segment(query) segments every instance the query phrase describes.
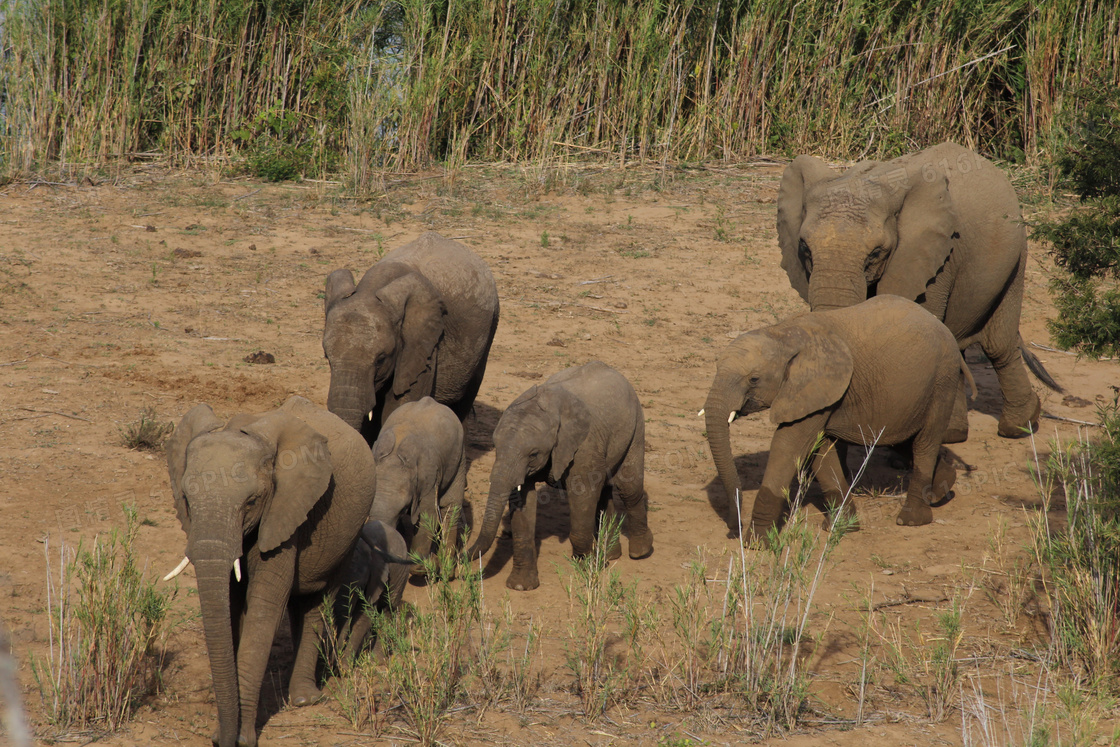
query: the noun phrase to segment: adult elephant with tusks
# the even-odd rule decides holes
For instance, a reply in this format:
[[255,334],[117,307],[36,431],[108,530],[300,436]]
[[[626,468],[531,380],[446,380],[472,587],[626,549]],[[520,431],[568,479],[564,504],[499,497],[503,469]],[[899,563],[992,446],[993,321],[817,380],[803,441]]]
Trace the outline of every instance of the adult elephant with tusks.
[[[816,157],[801,155],[785,170],[779,191],[777,226],[783,266],[793,286],[815,312],[855,305],[876,294],[893,294],[919,303],[949,328],[962,351],[976,341],[995,368],[1003,398],[998,433],[1011,439],[1036,430],[1042,406],[1027,377],[1024,363],[1049,388],[1062,391],[1035,356],[1024,347],[1019,328],[1027,255],[1027,240],[1014,188],[1000,169],[971,150],[949,142],[886,162],[863,161],[840,173]],[[963,388],[956,398],[949,439],[957,442],[967,437],[967,408]]]
[[372,444],[386,419],[399,405],[428,396],[451,408],[462,422],[470,412],[484,374],[500,311],[495,281],[486,263],[466,246],[431,231],[383,256],[356,284],[351,270],[334,270],[326,280],[323,348],[331,369],[327,408],[357,430]]
[[170,580],[190,563],[194,565],[219,724],[213,740],[220,747],[257,744],[256,721],[259,696],[275,632],[286,608],[291,619],[295,656],[288,697],[294,705],[307,705],[320,697],[315,668],[319,659],[320,603],[333,599],[360,530],[368,517],[376,490],[376,467],[369,448],[359,434],[334,415],[299,397],[290,397],[279,409],[260,415],[237,415],[223,423],[207,405],[197,405],[182,418],[167,445],[168,469],[178,517],[187,535],[186,558],[164,580]]

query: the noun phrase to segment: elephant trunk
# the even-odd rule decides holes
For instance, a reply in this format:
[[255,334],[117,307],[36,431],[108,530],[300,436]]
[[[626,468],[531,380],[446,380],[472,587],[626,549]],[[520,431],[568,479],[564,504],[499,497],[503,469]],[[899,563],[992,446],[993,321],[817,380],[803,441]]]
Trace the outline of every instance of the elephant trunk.
[[398,520],[406,509],[412,505],[412,499],[410,486],[406,480],[394,479],[393,474],[387,474],[387,470],[381,470],[378,475],[376,493],[370,510],[369,517],[382,522],[391,527],[396,527]]
[[705,415],[707,438],[714,462],[729,502],[735,500],[737,495],[741,495],[741,483],[734,462],[731,449],[729,415],[740,410],[739,399],[730,392],[727,386],[719,384],[717,379],[710,392],[705,405]]
[[827,268],[821,268],[811,275],[809,285],[809,302],[811,310],[816,311],[844,308],[858,304],[867,299],[868,291],[866,279],[862,273],[852,273],[845,271],[832,271]]
[[494,540],[508,500],[518,490],[517,480],[523,480],[524,470],[519,473],[503,468],[497,463],[492,471],[490,487],[484,518],[473,546],[468,550],[467,557],[474,560],[488,551]]
[[356,430],[361,430],[361,426],[367,415],[376,406],[376,395],[373,390],[372,379],[357,372],[342,371],[332,371],[327,400],[327,409]]
[[238,743],[240,707],[238,672],[234,649],[232,624],[237,624],[231,619],[230,590],[233,555],[226,542],[212,540],[196,541],[189,552],[193,555],[205,636],[211,668],[213,687],[219,720],[218,747],[233,747]]

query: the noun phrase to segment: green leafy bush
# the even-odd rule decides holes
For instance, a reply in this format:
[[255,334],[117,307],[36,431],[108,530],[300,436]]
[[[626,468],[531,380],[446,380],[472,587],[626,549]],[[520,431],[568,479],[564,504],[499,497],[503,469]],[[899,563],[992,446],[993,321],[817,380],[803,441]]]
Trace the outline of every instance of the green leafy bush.
[[1120,352],[1120,179],[1120,91],[1105,79],[1078,92],[1072,99],[1074,111],[1066,128],[1069,145],[1054,163],[1063,182],[1073,188],[1082,200],[1063,220],[1042,222],[1035,230],[1034,237],[1049,240],[1056,265],[1064,272],[1051,282],[1059,315],[1049,325],[1055,340],[1059,345],[1093,356],[1114,355]]

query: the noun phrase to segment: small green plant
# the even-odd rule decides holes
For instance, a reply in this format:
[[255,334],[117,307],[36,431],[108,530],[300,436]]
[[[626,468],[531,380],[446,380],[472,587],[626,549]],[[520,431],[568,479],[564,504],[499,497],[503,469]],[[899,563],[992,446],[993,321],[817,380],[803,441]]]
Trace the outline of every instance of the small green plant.
[[918,623],[912,636],[903,633],[900,622],[892,626],[883,619],[883,627],[887,634],[880,633],[887,650],[885,666],[892,672],[897,683],[911,689],[919,695],[926,708],[928,718],[935,723],[944,721],[957,701],[962,674],[956,659],[956,653],[963,637],[962,624],[963,609],[958,596],[951,601],[949,609],[937,613],[934,630],[927,632]]
[[652,624],[648,615],[650,610],[642,608],[633,585],[624,585],[617,570],[610,567],[609,553],[620,541],[621,517],[613,515],[604,517],[592,554],[571,559],[562,581],[572,611],[568,640],[565,645],[567,666],[576,677],[576,688],[585,716],[598,719],[610,708],[629,697],[641,660],[641,636]]
[[1085,683],[1098,684],[1115,692],[1120,671],[1120,499],[1116,488],[1120,480],[1120,402],[1116,399],[1099,410],[1101,433],[1096,442],[1085,440],[1066,446],[1053,445],[1045,471],[1040,477],[1040,491],[1048,509],[1053,495],[1064,496],[1068,521],[1064,528],[1051,527],[1044,512],[1031,520],[1030,526],[1036,563],[1043,569],[1042,590],[1049,607],[1052,657],[1066,670]]
[[92,727],[113,731],[125,724],[140,701],[159,689],[163,658],[162,646],[171,629],[167,617],[172,597],[141,573],[134,547],[140,524],[135,507],[124,506],[126,521],[124,532],[112,531],[106,540],[98,536],[88,551],[80,545],[71,553],[64,543],[59,546],[59,568],[51,569],[49,541],[44,545],[47,556],[47,602],[49,622],[49,653],[46,662],[32,656],[31,667],[49,722],[64,732]]
[[540,239],[540,245],[546,249],[549,245],[550,241],[548,231],[544,230],[541,234]]
[[130,449],[139,450],[159,451],[163,447],[163,443],[174,429],[174,423],[160,420],[154,407],[147,407],[141,411],[139,419],[129,423],[120,429],[121,438],[123,445]]
[[312,149],[310,144],[302,139],[301,129],[298,125],[298,115],[295,111],[287,110],[278,102],[272,107],[259,113],[251,124],[231,133],[231,139],[241,147],[245,155],[245,166],[249,173],[272,182],[298,180],[312,165]]
[[990,534],[988,544],[989,556],[995,567],[986,570],[980,584],[989,600],[1000,610],[1006,628],[1012,631],[1016,629],[1022,611],[1033,590],[1035,575],[1035,566],[1032,557],[1009,546],[1006,521],[1001,516],[996,527]]

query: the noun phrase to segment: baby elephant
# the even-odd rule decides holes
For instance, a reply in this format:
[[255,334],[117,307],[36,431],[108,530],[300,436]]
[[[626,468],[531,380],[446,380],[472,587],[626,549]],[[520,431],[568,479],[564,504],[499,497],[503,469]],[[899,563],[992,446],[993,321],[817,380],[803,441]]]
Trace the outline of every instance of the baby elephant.
[[[463,428],[455,412],[430,397],[424,397],[419,400],[401,405],[388,418],[372,448],[378,475],[377,492],[370,516],[394,527],[400,522],[405,534],[412,537],[411,550],[416,556],[425,557],[431,553],[433,541],[428,528],[438,523],[442,528],[442,541],[455,552],[458,533],[458,518],[461,513],[466,484],[466,466]],[[418,565],[413,572],[421,572]]]
[[902,444],[912,439],[913,470],[906,499],[897,520],[900,525],[925,525],[933,519],[930,504],[946,497],[956,478],[955,468],[939,454],[963,375],[975,394],[975,385],[951,332],[918,304],[895,296],[879,296],[844,309],[808,313],[740,336],[717,358],[717,371],[705,405],[707,436],[714,460],[729,500],[742,488],[731,454],[729,426],[738,414],[747,415],[768,408],[775,430],[763,479],[752,510],[742,501],[741,520],[750,517],[752,532],[763,539],[782,511],[783,495],[822,431],[826,441],[817,452],[812,466],[830,506],[838,506],[849,490],[843,460],[846,443]]
[[[477,540],[467,553],[471,559],[482,556],[491,546],[508,500],[512,511],[513,569],[505,585],[514,590],[530,590],[539,587],[535,539],[536,519],[536,483],[541,480],[566,491],[570,508],[570,539],[575,556],[592,553],[603,511],[612,510],[611,485],[617,490],[625,510],[630,558],[647,558],[653,551],[652,535],[647,524],[647,498],[644,488],[644,416],[638,397],[624,376],[602,362],[595,361],[564,370],[519,396],[502,415],[494,431],[495,459],[485,514]],[[613,560],[621,554],[617,544],[608,550]]]
[[335,606],[336,620],[342,625],[345,653],[351,661],[360,651],[371,627],[371,620],[366,611],[367,606],[380,610],[393,610],[399,607],[404,584],[390,585],[391,567],[398,564],[407,564],[407,543],[397,530],[378,520],[370,520],[363,527],[348,562]]

